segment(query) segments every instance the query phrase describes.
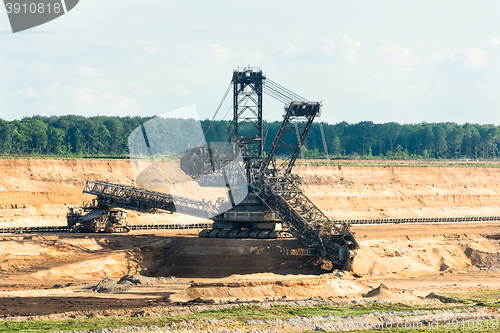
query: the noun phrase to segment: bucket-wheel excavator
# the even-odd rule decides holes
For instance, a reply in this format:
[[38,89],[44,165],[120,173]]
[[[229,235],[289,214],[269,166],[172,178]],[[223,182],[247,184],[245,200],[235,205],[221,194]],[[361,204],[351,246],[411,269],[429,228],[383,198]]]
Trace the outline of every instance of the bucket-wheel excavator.
[[[222,152],[212,142],[188,149],[180,159],[180,169],[202,186],[227,187],[227,199],[210,202],[140,188],[97,181],[88,181],[82,191],[96,196],[96,204],[83,215],[73,213],[67,222],[80,231],[85,225],[90,226],[99,219],[101,228],[87,227],[88,231],[127,231],[127,225],[121,215],[113,212],[120,208],[144,211],[160,210],[213,219],[212,228],[201,230],[199,237],[218,238],[273,238],[293,236],[302,244],[307,255],[315,255],[332,263],[334,268],[344,269],[358,246],[348,224],[336,224],[325,215],[305,194],[300,187],[300,178],[292,170],[314,120],[321,113],[321,103],[307,100],[265,77],[260,68],[246,67],[234,71],[231,82],[233,94],[233,111],[232,130],[228,142],[231,150]],[[284,104],[283,121],[268,152],[264,153],[265,130],[262,114],[263,92]],[[106,216],[114,216],[106,227],[101,224]]]

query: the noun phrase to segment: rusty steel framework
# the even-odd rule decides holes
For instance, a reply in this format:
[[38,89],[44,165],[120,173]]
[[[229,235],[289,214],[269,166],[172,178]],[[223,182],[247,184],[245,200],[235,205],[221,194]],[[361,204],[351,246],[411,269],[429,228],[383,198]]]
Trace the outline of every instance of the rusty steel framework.
[[169,212],[181,212],[188,215],[206,218],[211,214],[217,213],[217,206],[208,201],[200,201],[193,199],[152,191],[142,189],[135,187],[99,181],[88,181],[84,187],[83,193],[91,194],[97,196],[97,207],[117,207],[147,212],[153,212],[157,210],[163,210]]
[[[311,102],[266,78],[259,68],[249,67],[235,70],[232,77],[233,95],[233,105],[232,136],[229,143],[230,150],[224,152],[211,142],[201,146],[188,149],[180,161],[180,168],[202,186],[219,186],[227,188],[229,198],[213,203],[99,181],[87,182],[83,191],[97,196],[98,207],[117,207],[145,211],[163,210],[214,219],[211,228],[200,232],[200,237],[221,238],[276,238],[291,235],[300,241],[307,253],[331,262],[334,267],[344,269],[353,256],[353,251],[358,246],[353,234],[349,230],[349,224],[344,222],[337,223],[331,220],[315,205],[311,202],[300,188],[300,178],[291,172],[304,144],[308,133],[316,116],[320,115],[321,102]],[[263,92],[284,103],[283,120],[268,155],[264,158],[264,136],[262,106]],[[245,186],[229,186],[235,180],[240,180],[245,175]],[[239,202],[234,200],[235,195],[241,196],[243,192],[244,196]],[[252,123],[251,130],[242,127],[247,123]],[[241,163],[234,160],[238,155],[242,156]]]
[[[244,200],[229,210],[214,217],[213,229],[201,231],[200,237],[225,238],[229,237],[274,238],[279,235],[279,229],[283,228],[301,242],[307,253],[315,254],[331,262],[335,267],[344,268],[352,256],[352,250],[358,247],[357,243],[349,229],[349,223],[334,223],[315,205],[311,202],[300,188],[299,178],[291,172],[305,142],[308,133],[316,116],[320,115],[321,102],[311,102],[272,81],[267,79],[259,68],[246,67],[233,72],[233,128],[231,142],[238,144],[243,154],[248,184],[248,194]],[[284,103],[283,121],[274,140],[267,157],[263,158],[264,137],[263,133],[262,102],[264,92],[276,99]],[[207,163],[206,155],[196,153],[194,148],[186,153],[185,158],[189,157],[190,164]],[[216,170],[205,167],[198,167],[195,173],[190,173],[190,168],[182,168],[186,173],[196,179],[203,176],[201,170],[208,170],[212,173]],[[240,125],[246,122],[252,123],[257,130],[243,137]],[[211,165],[219,164],[222,160],[211,157]],[[208,143],[207,151],[211,151]]]
[[[262,113],[263,105],[263,83],[265,78],[261,70],[257,68],[249,68],[239,69],[233,72],[232,82],[233,88],[233,140],[243,143],[242,148],[243,155],[247,157],[260,158],[263,153],[263,147],[264,133]],[[240,137],[240,128],[246,123],[249,123],[254,127],[251,136]]]

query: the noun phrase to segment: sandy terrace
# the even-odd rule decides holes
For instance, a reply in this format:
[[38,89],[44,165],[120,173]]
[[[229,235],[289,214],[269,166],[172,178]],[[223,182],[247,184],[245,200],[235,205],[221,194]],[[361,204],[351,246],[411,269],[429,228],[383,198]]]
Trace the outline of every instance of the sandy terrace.
[[[470,167],[434,167],[298,166],[293,170],[303,177],[303,188],[311,199],[332,218],[434,217],[463,216],[479,215],[492,216],[498,215],[500,199],[500,168],[475,167],[473,163]],[[17,159],[0,159],[0,226],[45,225],[65,225],[65,216],[68,205],[76,205],[92,200],[92,196],[82,194],[83,184],[88,180],[99,180],[128,185],[135,185],[132,164],[126,161],[59,160]],[[142,214],[130,211],[129,219],[134,223],[194,222],[192,218],[176,214]],[[183,187],[181,182],[174,182],[169,185],[181,194]],[[178,171],[170,162],[166,162],[165,169],[177,175]],[[139,177],[138,181],[145,184],[148,182]],[[180,175],[177,180],[185,180]]]

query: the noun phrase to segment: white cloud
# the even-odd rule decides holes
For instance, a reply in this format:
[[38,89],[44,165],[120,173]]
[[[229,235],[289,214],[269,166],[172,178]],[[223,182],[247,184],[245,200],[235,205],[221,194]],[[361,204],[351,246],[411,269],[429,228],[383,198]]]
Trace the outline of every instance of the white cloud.
[[409,91],[426,91],[428,90],[428,86],[425,84],[421,85],[409,85],[404,87],[404,90]]
[[336,40],[331,39],[323,41],[323,42],[312,47],[300,47],[293,44],[288,44],[285,48],[281,50],[281,55],[284,59],[291,60],[295,60],[310,63],[329,63],[333,62],[338,63],[353,63],[358,61],[359,57],[359,51],[361,44],[359,40],[349,38],[346,34]]
[[135,114],[138,112],[139,108],[134,99],[118,94],[107,94],[102,96],[103,100],[106,102],[110,102],[111,104],[117,111],[122,112],[128,114]]
[[93,104],[95,99],[95,94],[90,91],[90,89],[81,89],[77,91],[76,95],[76,99],[79,103],[84,104]]
[[288,44],[286,48],[282,51],[284,57],[287,58],[291,58],[295,56],[297,54],[298,48],[292,44]]
[[141,87],[142,86],[136,85],[132,85],[132,86],[134,89],[134,93],[138,94],[139,95],[145,95],[149,94],[149,91],[146,90]]
[[100,76],[101,74],[101,72],[97,69],[80,65],[77,65],[77,69],[75,70],[75,74],[78,76]]
[[33,72],[45,72],[49,70],[49,66],[45,63],[31,63],[24,66],[30,71]]
[[216,58],[220,60],[227,60],[229,57],[229,52],[220,44],[213,44],[211,45],[210,46],[212,55]]
[[43,100],[39,100],[37,103],[37,106],[41,109],[45,111],[50,111],[56,109],[53,107],[47,102]]
[[42,94],[46,97],[50,97],[53,98],[57,96],[58,97],[60,97],[61,91],[61,85],[57,83],[53,83],[50,85],[45,89],[44,90],[44,94]]
[[138,107],[134,99],[127,97],[119,95],[115,103],[115,106],[120,110],[122,110],[129,113],[135,113],[138,111]]
[[419,86],[417,85],[407,85],[409,86],[405,86],[404,89],[404,90],[409,91],[417,91],[419,90]]
[[33,88],[29,87],[25,90],[18,91],[17,90],[16,95],[28,98],[30,98],[34,96],[34,92]]
[[324,44],[320,48],[322,52],[328,55],[332,55],[333,54],[335,50],[337,45],[336,44],[333,40],[331,40],[324,42]]
[[158,52],[160,50],[160,46],[157,42],[144,40],[140,40],[139,42],[138,40],[138,47],[143,51],[150,54]]
[[105,88],[107,88],[120,85],[120,82],[116,81],[117,80],[105,79],[94,79],[93,82],[94,85],[97,86]]
[[394,65],[398,66],[407,65],[411,63],[410,52],[405,48],[401,48],[392,46],[388,46],[386,47],[381,47],[381,51],[385,54],[384,59],[384,63],[388,65]]
[[492,37],[491,39],[490,37],[489,44],[494,47],[500,44],[500,39],[498,38],[496,38]]
[[466,55],[464,65],[469,69],[476,69],[483,68],[487,66],[487,57],[486,52],[478,48],[472,48],[468,50]]
[[453,60],[455,60],[455,54],[451,52],[444,53],[436,52],[432,52],[434,53],[430,56],[424,58],[423,62],[425,63],[434,62],[438,62],[442,60],[447,58]]
[[189,92],[180,84],[178,84],[173,87],[169,88],[168,91],[170,94],[177,95],[185,95]]
[[342,46],[343,45],[348,47],[348,49],[347,53],[345,56],[346,60],[351,63],[357,61],[359,57],[358,50],[361,46],[361,44],[359,40],[355,39],[351,39],[346,35],[344,35],[341,39]]
[[416,85],[406,86],[405,85],[404,90],[411,91],[425,91],[429,90],[429,89],[426,84],[421,84],[423,85]]
[[251,52],[250,51],[249,56],[252,62],[261,62],[263,58],[262,54],[260,53],[255,52]]

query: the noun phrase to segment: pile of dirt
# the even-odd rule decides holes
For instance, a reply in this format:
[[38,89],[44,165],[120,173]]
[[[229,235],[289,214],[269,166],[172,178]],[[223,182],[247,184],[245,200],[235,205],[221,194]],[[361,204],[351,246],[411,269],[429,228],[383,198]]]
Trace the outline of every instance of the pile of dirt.
[[232,275],[226,278],[194,283],[187,290],[170,296],[170,300],[175,301],[183,301],[195,299],[231,300],[238,299],[254,299],[261,300],[269,298],[306,299],[312,297],[332,298],[359,297],[369,289],[369,287],[353,278],[348,272],[333,272],[335,273],[325,274],[319,276],[303,275],[281,275],[269,273],[262,274],[238,275]]
[[444,303],[457,303],[462,302],[455,298],[449,297],[448,297],[437,294],[433,292],[431,292],[425,297],[428,299],[437,299]]
[[411,291],[407,290],[397,290],[388,288],[385,284],[382,283],[377,287],[373,289],[367,293],[362,295],[364,298],[368,298],[381,299],[392,302],[392,301],[396,301],[418,303],[425,303],[425,301],[420,297],[414,295]]
[[367,298],[378,297],[376,298],[393,299],[396,295],[390,291],[388,287],[383,284],[380,284],[379,287],[373,289],[369,292],[363,295],[363,297]]
[[129,283],[118,283],[112,279],[110,278],[106,278],[102,280],[96,285],[96,286],[91,289],[94,291],[100,293],[117,293],[124,292],[131,288],[131,284]]
[[118,282],[118,284],[123,284],[128,283],[132,285],[141,285],[148,286],[162,284],[177,284],[182,283],[180,280],[173,276],[167,277],[149,277],[135,274],[133,275],[126,275],[121,278]]
[[92,287],[91,290],[100,293],[119,293],[127,291],[133,286],[153,286],[165,284],[181,284],[181,281],[174,277],[149,277],[136,274],[132,275],[126,275],[120,278],[118,282],[109,277],[105,278],[99,282],[96,286]]
[[495,253],[487,251],[482,251],[478,249],[474,249],[470,247],[467,247],[464,252],[466,256],[470,259],[472,265],[480,267],[500,267],[500,251]]

